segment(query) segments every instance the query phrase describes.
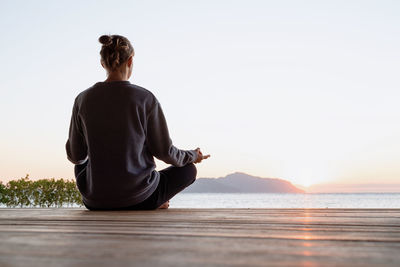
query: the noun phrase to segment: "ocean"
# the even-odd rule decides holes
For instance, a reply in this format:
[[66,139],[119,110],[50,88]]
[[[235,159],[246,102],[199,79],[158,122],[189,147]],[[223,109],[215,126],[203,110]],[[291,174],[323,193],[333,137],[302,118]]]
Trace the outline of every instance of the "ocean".
[[367,208],[400,208],[400,193],[313,193],[301,194],[279,193],[248,194],[246,193],[183,193],[175,196],[170,202],[170,208]]
[[[263,193],[259,194],[255,193],[181,193],[170,199],[170,208],[194,208],[198,209],[205,208],[359,208],[363,209],[374,208],[400,208],[400,193],[308,193],[304,194],[286,193]],[[4,204],[0,204],[0,208],[5,208]],[[73,205],[68,207],[78,207],[77,205]]]

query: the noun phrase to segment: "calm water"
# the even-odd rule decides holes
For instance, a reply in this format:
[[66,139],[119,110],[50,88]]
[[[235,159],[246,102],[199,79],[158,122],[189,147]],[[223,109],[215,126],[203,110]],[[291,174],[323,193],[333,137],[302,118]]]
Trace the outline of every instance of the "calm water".
[[400,208],[400,193],[356,193],[358,194],[347,193],[333,194],[335,193],[315,194],[237,194],[195,193],[177,194],[170,202],[170,208]]
[[[400,208],[400,193],[334,193],[312,194],[255,194],[233,193],[185,193],[176,195],[170,202],[170,208]],[[0,208],[5,208],[5,206],[0,204]],[[78,207],[76,204],[71,207]]]

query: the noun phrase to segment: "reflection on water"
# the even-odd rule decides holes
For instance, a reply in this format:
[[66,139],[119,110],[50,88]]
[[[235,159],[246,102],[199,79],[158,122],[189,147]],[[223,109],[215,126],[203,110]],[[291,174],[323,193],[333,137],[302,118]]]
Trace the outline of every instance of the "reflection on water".
[[[258,194],[230,193],[182,193],[175,196],[170,202],[170,208],[400,208],[400,193],[359,193],[353,194],[349,193],[311,194],[270,194],[272,193]],[[81,207],[73,204],[64,207]],[[0,204],[0,208],[5,208],[4,204]]]
[[183,193],[175,196],[170,202],[170,208],[400,208],[400,193],[364,193],[350,194],[352,193],[330,194],[246,194],[238,193],[234,194],[228,193],[221,194],[215,193]]

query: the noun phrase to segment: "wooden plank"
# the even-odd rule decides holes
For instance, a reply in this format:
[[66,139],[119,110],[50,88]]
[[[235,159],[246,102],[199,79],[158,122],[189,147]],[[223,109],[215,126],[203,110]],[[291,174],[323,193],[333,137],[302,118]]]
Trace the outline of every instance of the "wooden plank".
[[151,211],[99,211],[93,212],[83,209],[0,209],[0,266],[21,266],[25,265],[38,266],[50,265],[65,266],[203,266],[219,266],[226,265],[241,266],[290,265],[321,266],[397,266],[400,261],[400,209],[175,209]]

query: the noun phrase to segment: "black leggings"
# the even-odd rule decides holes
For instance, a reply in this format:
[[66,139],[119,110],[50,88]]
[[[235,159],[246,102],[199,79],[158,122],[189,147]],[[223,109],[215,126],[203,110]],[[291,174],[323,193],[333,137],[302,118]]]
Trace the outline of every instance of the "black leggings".
[[168,201],[178,193],[194,182],[197,174],[197,169],[193,163],[182,167],[177,167],[171,166],[158,172],[160,173],[159,183],[156,189],[152,195],[142,202],[131,206],[113,209],[106,209],[92,208],[84,204],[87,209],[94,210],[152,210],[156,209],[166,202]]

